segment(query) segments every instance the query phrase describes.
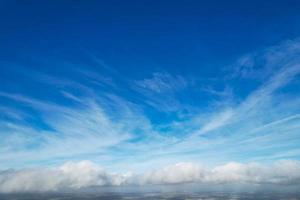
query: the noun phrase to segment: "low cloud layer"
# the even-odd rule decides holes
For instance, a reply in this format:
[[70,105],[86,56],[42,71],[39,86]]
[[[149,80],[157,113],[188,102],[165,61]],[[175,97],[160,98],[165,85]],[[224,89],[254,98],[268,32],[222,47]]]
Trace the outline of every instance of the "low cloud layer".
[[124,173],[126,174],[116,173],[110,173],[106,171],[99,166],[89,161],[73,162],[69,162],[57,168],[37,169],[5,170],[0,172],[0,192],[4,193],[19,192],[29,192],[58,191],[66,189],[76,189],[85,188],[93,186],[116,186],[133,185],[166,184],[194,183],[215,184],[237,183],[266,184],[300,185],[300,161],[285,160],[279,161],[271,165],[264,165],[255,163],[245,164],[232,162],[209,169],[200,165],[192,163],[179,163],[149,172],[142,174]]

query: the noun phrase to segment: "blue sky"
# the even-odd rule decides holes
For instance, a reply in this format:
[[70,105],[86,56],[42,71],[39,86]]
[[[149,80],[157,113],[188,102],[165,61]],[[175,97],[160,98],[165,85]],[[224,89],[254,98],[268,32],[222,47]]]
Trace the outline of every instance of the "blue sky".
[[230,162],[247,163],[254,162],[266,164],[284,160],[300,160],[300,154],[300,24],[300,4],[296,1],[278,1],[270,2],[250,1],[244,2],[230,1],[226,2],[214,1],[25,1],[0,1],[0,81],[0,169],[57,166],[70,161],[88,160],[116,172],[136,171],[141,172],[181,162],[201,163],[206,166],[216,166]]

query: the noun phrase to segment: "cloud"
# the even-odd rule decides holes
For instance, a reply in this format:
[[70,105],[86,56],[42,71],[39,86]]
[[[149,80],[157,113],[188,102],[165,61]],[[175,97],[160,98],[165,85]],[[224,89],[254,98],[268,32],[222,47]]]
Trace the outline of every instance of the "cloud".
[[0,161],[4,164],[0,167],[8,167],[22,163],[22,165],[37,161],[70,157],[93,153],[97,152],[100,159],[101,153],[107,150],[107,148],[117,145],[132,138],[136,130],[146,130],[149,125],[147,120],[137,112],[123,100],[119,98],[118,102],[110,98],[110,102],[114,105],[114,109],[118,109],[118,116],[113,112],[109,110],[109,106],[103,106],[104,100],[102,102],[102,106],[97,100],[97,98],[91,98],[87,100],[77,108],[73,107],[72,108],[43,101],[20,95],[13,95],[4,93],[0,93],[0,95],[18,102],[23,103],[35,111],[40,111],[41,117],[43,121],[49,128],[45,130],[30,126],[26,123],[26,119],[21,119],[21,121],[8,121],[3,118],[0,122],[1,134],[2,136],[0,152],[1,152]]
[[[300,53],[300,42],[297,40],[293,41],[289,41],[274,47],[270,47],[261,52],[255,52],[256,57],[260,57],[261,59],[248,58],[241,63],[236,66],[235,67],[242,71],[239,78],[245,78],[245,74],[249,75],[255,73],[267,75],[269,77],[264,77],[264,82],[257,89],[253,91],[242,101],[234,106],[230,105],[216,112],[209,113],[208,119],[196,134],[199,135],[211,132],[229,125],[241,123],[242,124],[245,120],[254,121],[256,119],[250,118],[260,114],[261,110],[273,110],[273,112],[277,111],[279,115],[282,110],[278,110],[272,106],[277,97],[276,94],[283,88],[291,84],[296,77],[300,74],[300,61],[299,57]],[[251,72],[244,71],[244,63],[251,63]],[[290,103],[287,101],[282,103],[286,106]],[[271,72],[261,72],[268,70]],[[278,104],[282,104],[279,101]],[[265,116],[260,116],[261,118]]]
[[204,134],[208,132],[216,129],[225,125],[229,122],[234,113],[231,109],[228,109],[217,115],[210,121],[202,127],[199,133],[202,134]]
[[136,81],[136,85],[141,89],[148,90],[157,93],[167,93],[177,91],[182,89],[186,87],[188,85],[187,84],[186,80],[182,77],[177,75],[178,76],[173,76],[167,73],[160,73],[156,72],[155,74],[154,72],[151,78],[143,79],[145,80]]
[[4,193],[46,191],[56,191],[68,189],[77,189],[95,186],[115,186],[161,184],[199,183],[210,184],[240,183],[261,184],[275,184],[296,185],[300,185],[300,162],[291,160],[277,161],[272,165],[263,165],[255,163],[244,164],[238,163],[229,163],[208,169],[194,163],[179,163],[146,173],[137,175],[130,173],[121,174],[107,172],[99,166],[89,161],[69,162],[57,168],[37,169],[7,170],[0,172],[0,192]]
[[176,184],[180,183],[197,182],[203,180],[206,170],[201,167],[198,165],[191,163],[176,163],[178,164],[168,166],[161,169],[150,172],[147,173],[142,176],[141,175],[141,180],[140,180],[142,184]]
[[152,74],[152,77],[134,81],[132,88],[135,91],[139,94],[143,95],[145,99],[145,103],[149,105],[159,111],[168,112],[178,112],[186,107],[179,99],[184,99],[182,96],[184,91],[188,86],[188,81],[183,77],[179,75],[172,75],[168,73],[164,72],[156,72]]
[[142,184],[175,184],[192,182],[216,184],[233,183],[241,183],[264,184],[268,183],[273,184],[300,184],[300,176],[299,172],[300,168],[300,162],[291,160],[283,160],[277,162],[272,165],[263,165],[256,163],[252,163],[244,164],[235,162],[231,162],[226,164],[217,166],[210,169],[202,167],[201,165],[190,163],[180,163],[173,165],[165,167],[165,168],[148,173],[142,176]]
[[[151,77],[146,78],[136,81],[131,80],[119,82],[112,78],[117,86],[118,91],[97,90],[93,84],[87,83],[85,78],[79,80],[46,76],[39,77],[46,82],[51,95],[38,98],[24,94],[0,92],[1,101],[0,130],[1,134],[0,147],[0,156],[1,168],[40,166],[59,164],[71,159],[77,160],[88,159],[98,162],[105,167],[118,171],[131,170],[137,172],[146,171],[154,167],[158,168],[177,162],[199,161],[215,165],[233,160],[241,162],[262,161],[266,162],[278,159],[298,159],[300,155],[299,142],[300,106],[298,86],[299,82],[298,76],[300,69],[298,60],[299,56],[299,42],[295,40],[279,47],[273,48],[260,52],[268,58],[268,63],[258,63],[255,59],[252,65],[263,65],[276,66],[263,83],[251,85],[253,81],[247,82],[252,86],[243,88],[243,95],[236,94],[232,95],[235,103],[229,105],[225,103],[220,107],[208,106],[202,102],[201,85],[197,91],[189,87],[193,84],[186,77],[176,76],[166,73],[153,73]],[[218,97],[217,101],[223,102],[231,93],[238,91],[234,86],[245,86],[241,84],[235,85],[228,81],[228,87],[222,87],[222,82],[212,87],[204,87],[205,92]],[[176,115],[183,110],[189,113],[178,116]],[[154,111],[144,104],[150,105],[158,109]],[[133,91],[131,85],[125,84],[135,82]],[[160,182],[155,179],[148,182]]]
[[111,185],[119,185],[122,177],[115,176],[112,174],[108,174],[100,167],[88,161],[82,161],[77,163],[70,162],[65,164],[60,167],[52,169],[34,169],[12,170],[2,171],[0,174],[0,192],[19,192],[42,191],[54,191],[66,189],[76,189],[84,187],[96,186]]
[[277,45],[273,46],[241,56],[236,62],[227,69],[231,72],[228,78],[250,79],[254,80],[258,80],[262,81],[271,76],[283,67],[291,63],[299,63],[300,47],[300,40],[298,37],[297,39],[285,41]]

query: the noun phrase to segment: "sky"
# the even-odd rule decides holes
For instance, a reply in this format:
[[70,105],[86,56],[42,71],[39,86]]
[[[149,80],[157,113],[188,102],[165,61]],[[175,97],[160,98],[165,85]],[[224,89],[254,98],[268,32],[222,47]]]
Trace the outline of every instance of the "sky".
[[0,192],[33,191],[38,187],[40,191],[57,190],[64,188],[80,188],[89,186],[147,184],[169,184],[190,182],[216,184],[232,182],[300,185],[300,175],[300,5],[299,1],[185,1],[114,1],[13,1],[1,0],[0,6]]

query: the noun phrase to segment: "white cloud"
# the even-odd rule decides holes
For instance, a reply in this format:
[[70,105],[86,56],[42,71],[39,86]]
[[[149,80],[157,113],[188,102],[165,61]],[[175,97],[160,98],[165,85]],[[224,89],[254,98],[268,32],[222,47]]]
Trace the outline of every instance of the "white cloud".
[[188,82],[185,78],[179,75],[172,75],[168,73],[164,72],[154,72],[150,78],[145,78],[141,80],[134,81],[134,84],[132,85],[132,89],[146,97],[145,103],[160,111],[169,112],[179,112],[186,107],[180,100],[179,96],[182,95],[182,91],[187,88]]
[[208,180],[218,183],[243,182],[262,184],[264,183],[283,184],[300,184],[300,176],[299,172],[300,168],[300,164],[299,161],[285,160],[283,161],[277,161],[274,165],[268,166],[260,165],[256,163],[245,164],[235,163],[230,163],[220,166],[216,167],[211,171],[211,175]]
[[178,164],[168,166],[161,169],[146,173],[142,176],[141,177],[141,184],[173,184],[180,183],[195,182],[200,181],[204,178],[205,174],[205,170],[201,167],[198,165],[191,163],[176,163]]
[[[242,123],[248,120],[249,122],[254,121],[253,116],[258,119],[263,117],[267,118],[271,116],[261,116],[262,109],[275,111],[277,109],[271,106],[276,96],[276,92],[290,84],[300,73],[300,62],[299,58],[300,52],[300,42],[296,40],[297,41],[290,41],[274,47],[267,48],[263,52],[255,53],[256,57],[262,57],[259,59],[251,58],[247,57],[247,59],[243,58],[241,62],[236,66],[241,72],[240,76],[243,78],[245,74],[249,75],[255,73],[267,75],[261,71],[270,70],[272,71],[266,74],[269,76],[264,78],[264,83],[260,85],[257,89],[251,92],[244,100],[235,106],[231,106],[230,108],[226,107],[220,111],[215,113],[209,113],[208,118],[210,119],[194,134],[199,135],[225,127],[227,125]],[[243,64],[251,65],[251,72],[244,71]],[[281,102],[279,103],[288,106],[289,102]],[[278,112],[282,112],[282,110],[278,110]]]
[[187,86],[187,82],[186,81],[183,77],[179,76],[173,76],[167,73],[159,73],[157,72],[152,74],[154,75],[150,78],[138,81],[136,81],[136,84],[140,89],[149,90],[156,93],[167,93],[177,91],[182,89],[186,87]]
[[[51,127],[51,130],[42,130],[32,127],[21,121],[11,122],[4,120],[0,121],[1,134],[2,138],[0,142],[1,146],[0,151],[0,162],[4,164],[0,167],[5,168],[18,165],[20,164],[25,165],[31,162],[45,160],[69,157],[98,152],[100,158],[100,154],[108,148],[114,146],[132,138],[136,129],[143,130],[149,127],[148,121],[131,107],[127,108],[127,104],[119,99],[117,103],[111,101],[118,110],[119,117],[115,117],[113,113],[109,112],[107,107],[104,108],[98,103],[96,98],[87,100],[84,104],[76,108],[71,108],[50,103],[19,95],[12,95],[4,93],[0,93],[1,95],[31,106],[32,109],[40,111],[44,122],[47,126]],[[28,147],[34,146],[33,149]]]
[[197,134],[203,134],[210,131],[217,129],[227,124],[230,120],[233,117],[234,113],[231,109],[228,109],[224,111],[221,113],[217,113],[219,114],[215,116],[206,124],[205,124]]
[[38,169],[7,170],[0,172],[0,192],[8,193],[13,192],[46,191],[54,191],[68,189],[76,189],[94,186],[114,186],[127,185],[168,184],[194,183],[217,184],[231,183],[270,184],[279,184],[300,185],[300,162],[291,160],[278,161],[272,165],[263,165],[255,163],[244,164],[232,162],[209,169],[193,163],[179,163],[139,175],[135,175],[131,173],[119,174],[107,172],[99,166],[89,161],[74,162],[70,162],[56,168]]
[[[135,105],[141,103],[147,103],[162,111],[167,111],[169,117],[174,117],[168,112],[178,112],[184,108],[183,96],[188,100],[195,100],[193,95],[180,96],[177,94],[186,90],[191,84],[182,78],[165,73],[155,73],[150,77],[136,82],[137,91],[147,97],[141,101],[136,99],[132,102],[128,102],[116,93],[106,93],[102,91],[95,91],[84,85],[70,81],[46,77],[40,78],[52,84],[63,86],[60,90],[64,96],[75,101],[75,105],[69,105],[51,102],[22,95],[0,92],[0,96],[17,102],[21,109],[8,111],[7,106],[0,108],[5,116],[0,122],[1,139],[0,144],[0,158],[1,168],[53,165],[71,159],[77,160],[82,158],[100,162],[106,167],[112,168],[116,171],[130,170],[139,172],[148,170],[154,166],[159,167],[172,163],[198,160],[210,164],[223,163],[232,160],[237,160],[242,162],[261,161],[271,161],[275,159],[291,159],[300,157],[299,140],[299,121],[300,105],[299,92],[294,90],[289,92],[290,86],[296,88],[299,83],[295,78],[300,72],[299,62],[294,58],[299,58],[299,41],[294,44],[290,43],[262,53],[268,58],[268,66],[276,66],[274,72],[265,79],[263,84],[253,91],[248,91],[248,96],[243,100],[235,98],[236,105],[232,104],[215,108],[215,107],[202,108],[201,102],[192,105],[193,112],[180,119],[175,118],[169,123],[162,119],[162,124],[151,124],[152,114],[148,115],[143,105]],[[214,87],[206,89],[212,94],[222,96],[228,96],[226,90],[219,92]],[[70,88],[86,91],[77,97]],[[41,127],[30,125],[32,121],[42,122]],[[165,182],[176,182],[171,175]],[[147,182],[160,182],[157,178]],[[254,60],[252,65],[260,65]],[[44,129],[44,124],[52,129]],[[280,93],[282,88],[286,89]]]
[[249,79],[263,81],[271,76],[283,67],[291,63],[295,63],[299,62],[300,46],[300,41],[298,37],[297,39],[285,41],[277,45],[273,46],[251,53],[245,55],[238,59],[234,64],[229,67],[231,72],[229,76],[230,78],[234,77],[236,78]]
[[4,171],[0,172],[0,192],[17,192],[40,191],[54,191],[68,189],[76,189],[94,186],[115,185],[115,186],[123,184],[127,175],[111,174],[108,173],[99,166],[89,161],[82,161],[78,162],[69,162],[57,168],[37,169],[9,170]]

